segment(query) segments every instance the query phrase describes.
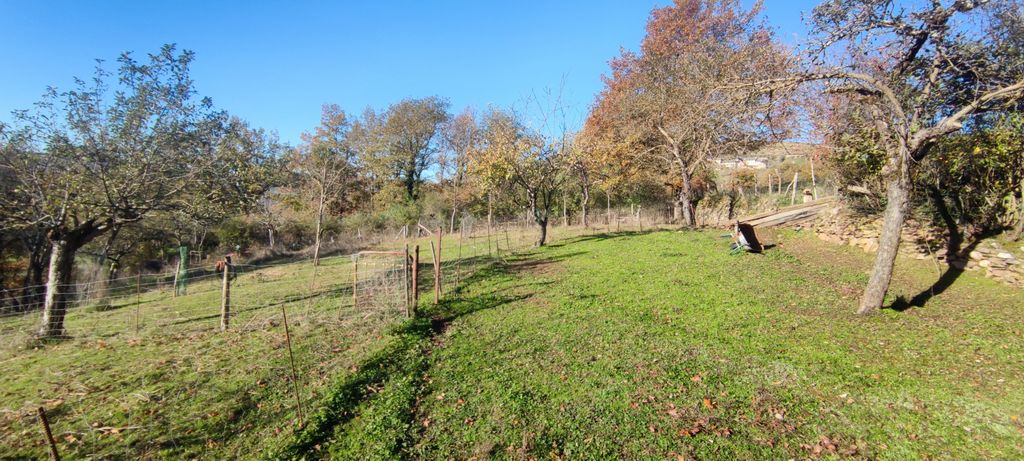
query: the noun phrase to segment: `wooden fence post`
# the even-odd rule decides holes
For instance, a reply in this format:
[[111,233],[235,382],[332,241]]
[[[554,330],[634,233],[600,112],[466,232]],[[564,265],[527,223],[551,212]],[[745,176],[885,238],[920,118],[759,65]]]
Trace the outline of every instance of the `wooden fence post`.
[[38,415],[44,430],[50,450],[50,456],[53,461],[59,461],[60,458],[52,432],[43,407],[38,407]]
[[408,244],[405,245],[403,264],[403,278],[404,284],[403,289],[405,296],[405,303],[406,317],[411,319],[410,300],[411,296],[410,275],[410,270],[411,258]]
[[506,243],[506,250],[508,253],[512,253],[512,247],[510,243],[510,240],[508,230],[508,226],[506,226],[504,230],[505,237]]
[[642,206],[637,208],[636,215],[637,222],[638,226],[638,230],[641,232],[643,231],[641,214]]
[[228,329],[230,321],[230,283],[231,261],[231,256],[226,254],[223,270],[224,270],[223,277],[222,295],[221,318],[220,326],[222,331],[226,331]]
[[412,266],[412,278],[411,282],[412,286],[413,304],[413,311],[414,313],[418,305],[418,296],[419,292],[418,287],[418,277],[419,257],[420,249],[419,245],[416,245],[414,251]]

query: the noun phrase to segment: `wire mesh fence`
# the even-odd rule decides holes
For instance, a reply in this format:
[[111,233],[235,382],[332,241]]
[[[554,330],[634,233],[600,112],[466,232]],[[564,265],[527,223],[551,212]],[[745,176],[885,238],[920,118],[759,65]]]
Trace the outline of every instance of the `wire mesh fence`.
[[[499,223],[465,220],[453,233],[435,229],[397,239],[382,237],[383,249],[322,258],[317,266],[309,260],[262,264],[231,264],[227,278],[213,267],[195,268],[186,292],[175,297],[173,281],[163,274],[136,277],[134,286],[81,302],[67,312],[65,326],[70,338],[55,344],[40,344],[33,339],[39,312],[3,314],[0,319],[0,387],[10,390],[0,396],[0,457],[45,457],[47,442],[40,429],[37,408],[45,407],[58,450],[73,458],[145,458],[235,456],[257,447],[261,440],[286,437],[323,396],[332,380],[354,368],[381,343],[391,324],[416,314],[416,296],[421,304],[456,295],[478,269],[535,246],[538,228],[520,220]],[[610,230],[630,231],[654,228],[657,223],[632,214],[626,219],[585,226],[550,226],[548,239],[552,242]],[[225,284],[229,285],[228,310],[224,310]]]

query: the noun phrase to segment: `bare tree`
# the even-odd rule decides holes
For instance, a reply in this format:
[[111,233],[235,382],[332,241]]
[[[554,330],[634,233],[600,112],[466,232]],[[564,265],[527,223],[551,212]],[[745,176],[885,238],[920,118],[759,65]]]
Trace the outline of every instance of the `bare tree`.
[[448,121],[442,128],[442,137],[445,149],[438,155],[438,178],[445,190],[452,207],[449,225],[449,233],[454,232],[455,218],[461,206],[468,202],[471,194],[467,187],[469,157],[473,150],[478,148],[481,141],[482,134],[475,113],[471,108],[467,108],[461,113]]
[[347,136],[350,125],[347,115],[339,106],[333,104],[323,105],[320,125],[313,132],[303,134],[304,144],[292,153],[292,168],[303,177],[303,189],[313,203],[315,224],[313,264],[318,266],[324,232],[324,217],[331,207],[345,203],[347,196],[346,192],[355,185],[356,173],[354,165],[355,155],[349,144]]
[[769,91],[791,89],[793,85],[822,82],[827,92],[842,94],[865,110],[887,156],[882,172],[886,189],[884,221],[872,273],[861,300],[857,313],[868,314],[881,307],[891,280],[901,234],[911,199],[911,184],[915,164],[927,156],[937,139],[965,129],[979,115],[1017,104],[1024,92],[1024,63],[1021,59],[1021,6],[1018,2],[977,0],[934,1],[925,3],[904,3],[888,0],[829,0],[815,8],[812,23],[816,39],[812,51],[811,71],[787,78],[760,82],[762,89]]

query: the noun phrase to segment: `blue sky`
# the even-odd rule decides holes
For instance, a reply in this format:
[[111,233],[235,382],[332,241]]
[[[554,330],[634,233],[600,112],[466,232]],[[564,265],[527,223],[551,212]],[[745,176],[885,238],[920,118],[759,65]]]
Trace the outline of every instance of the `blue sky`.
[[[110,69],[120,52],[132,50],[139,56],[158,50],[163,43],[175,43],[198,54],[192,73],[201,94],[212,97],[217,106],[269,130],[276,130],[284,141],[297,144],[300,133],[318,124],[321,103],[338,103],[348,112],[360,113],[367,106],[382,108],[403,98],[436,95],[448,98],[453,108],[519,105],[530,95],[561,89],[570,128],[580,124],[595,94],[601,89],[600,77],[620,47],[637,48],[650,10],[666,1],[607,1],[471,2],[467,1],[371,2],[34,1],[0,1],[0,120],[10,121],[10,110],[30,107],[49,85],[68,89],[73,76],[89,77],[97,57],[107,60]],[[799,15],[812,9],[814,0],[766,0],[765,16],[784,42],[795,43],[805,34]]]

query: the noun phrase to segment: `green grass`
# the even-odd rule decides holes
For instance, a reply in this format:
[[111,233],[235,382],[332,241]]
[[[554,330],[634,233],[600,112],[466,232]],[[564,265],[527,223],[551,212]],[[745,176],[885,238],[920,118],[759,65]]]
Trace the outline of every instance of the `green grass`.
[[[721,232],[662,232],[605,234],[570,239],[491,264],[478,259],[460,275],[458,288],[447,275],[445,300],[435,307],[425,289],[418,318],[387,327],[381,322],[342,326],[315,315],[299,319],[297,351],[309,408],[302,429],[294,430],[294,404],[279,327],[251,328],[247,333],[223,334],[201,329],[132,344],[114,341],[102,348],[78,341],[21,353],[1,362],[0,403],[22,412],[4,419],[2,456],[43,456],[41,439],[28,410],[49,393],[78,401],[52,404],[61,433],[69,422],[145,427],[60,443],[70,456],[106,455],[118,458],[437,459],[787,459],[791,458],[1012,459],[1024,456],[1021,410],[1024,406],[1020,291],[968,272],[922,307],[861,317],[853,314],[872,256],[850,247],[833,247],[802,233],[781,233],[767,254],[730,256]],[[912,298],[936,280],[935,269],[930,261],[900,260],[890,299]],[[311,311],[335,312],[341,293],[314,302]],[[304,291],[301,286],[274,292],[254,287],[268,300]],[[455,240],[445,240],[445,261],[454,256]],[[464,256],[480,256],[480,249],[467,244]],[[350,276],[341,268],[332,281]]]
[[[69,459],[90,457],[133,459],[253,457],[279,445],[290,438],[297,416],[281,310],[287,308],[303,401],[315,408],[327,383],[387,343],[387,323],[403,316],[401,309],[384,312],[353,311],[351,304],[351,262],[346,258],[325,258],[314,283],[311,264],[286,264],[239,275],[232,284],[233,315],[229,332],[219,332],[220,282],[212,279],[189,285],[189,295],[173,298],[166,289],[144,292],[136,312],[134,295],[115,303],[113,309],[98,312],[87,306],[70,311],[65,327],[73,339],[53,344],[34,344],[24,339],[16,344],[27,348],[0,351],[0,408],[0,458],[39,458],[46,453],[35,412],[37,405],[46,407],[62,455]],[[34,325],[37,315],[7,321],[4,328],[13,329]],[[137,335],[134,319],[141,313]]]
[[[694,458],[698,459],[833,458],[933,459],[1018,458],[1024,455],[1020,414],[1024,404],[1020,356],[1024,346],[1017,317],[1024,304],[1019,292],[969,273],[922,308],[860,317],[852,314],[871,257],[849,248],[832,248],[805,235],[783,234],[783,244],[764,255],[730,256],[717,232],[695,233],[659,232],[641,235],[605,235],[551,247],[495,267],[429,314],[452,322],[433,336],[421,390],[398,378],[381,378],[382,390],[349,408],[356,415],[336,427],[331,439],[320,439],[321,448],[337,458],[514,459]],[[931,262],[901,261],[893,295],[911,297],[935,279]],[[366,442],[381,441],[398,441],[381,450]]]

